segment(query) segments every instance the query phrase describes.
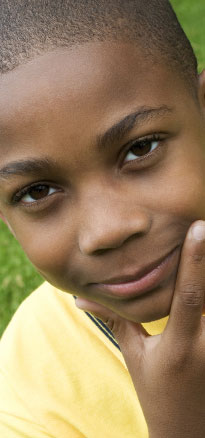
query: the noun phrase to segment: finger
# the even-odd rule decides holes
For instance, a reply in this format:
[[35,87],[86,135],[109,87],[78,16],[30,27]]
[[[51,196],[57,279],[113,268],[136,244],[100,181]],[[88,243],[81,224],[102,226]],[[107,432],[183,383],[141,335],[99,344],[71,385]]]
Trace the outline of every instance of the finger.
[[201,327],[203,307],[204,307],[205,283],[205,221],[196,221],[190,228],[186,237],[182,251],[181,258],[172,305],[169,319],[165,330],[165,334],[173,335],[175,341],[180,338],[188,341],[189,342],[198,334]]
[[97,303],[78,297],[75,301],[77,307],[83,310],[91,313],[105,322],[105,323],[112,332],[119,345],[128,367],[131,372],[131,368],[136,367],[136,361],[140,356],[142,352],[143,348],[143,340],[150,335],[144,328],[141,324],[135,323],[127,320],[121,317],[106,307]]

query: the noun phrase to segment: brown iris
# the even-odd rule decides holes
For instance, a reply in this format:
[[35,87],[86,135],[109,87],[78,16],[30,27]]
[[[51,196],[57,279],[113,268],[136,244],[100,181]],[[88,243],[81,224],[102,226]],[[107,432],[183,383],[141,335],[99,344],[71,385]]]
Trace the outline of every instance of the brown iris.
[[29,190],[29,194],[34,200],[38,200],[42,198],[47,196],[49,192],[49,186],[45,185],[39,185],[34,187],[33,187]]
[[141,141],[132,146],[131,150],[133,154],[135,154],[137,156],[141,156],[145,155],[149,153],[152,145],[150,141],[144,140],[145,141]]

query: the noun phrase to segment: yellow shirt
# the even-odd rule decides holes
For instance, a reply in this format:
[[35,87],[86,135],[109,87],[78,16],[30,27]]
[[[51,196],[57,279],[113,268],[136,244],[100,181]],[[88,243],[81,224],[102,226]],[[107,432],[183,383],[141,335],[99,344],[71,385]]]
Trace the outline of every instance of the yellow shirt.
[[[0,343],[0,438],[135,438],[148,438],[148,432],[145,420],[132,382],[122,355],[116,342],[109,330],[98,320],[75,306],[75,300],[72,295],[58,290],[49,284],[45,282],[21,304],[4,333]],[[154,334],[162,332],[166,324],[168,317],[154,323],[144,324],[149,333]]]

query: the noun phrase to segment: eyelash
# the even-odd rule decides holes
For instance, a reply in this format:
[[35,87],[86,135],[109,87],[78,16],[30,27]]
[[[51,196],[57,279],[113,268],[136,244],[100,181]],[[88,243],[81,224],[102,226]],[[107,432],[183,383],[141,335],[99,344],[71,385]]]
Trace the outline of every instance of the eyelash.
[[[12,201],[11,201],[13,205],[19,204],[23,197],[28,194],[29,196],[29,192],[33,189],[38,188],[36,187],[43,186],[48,188],[52,188],[56,189],[56,193],[61,191],[59,188],[55,187],[55,185],[54,184],[42,181],[43,182],[34,183],[20,190],[12,197]],[[53,195],[51,194],[52,195],[48,195],[41,199],[31,202],[24,202],[23,205],[24,207],[29,208],[35,207],[37,205],[45,201],[45,199],[47,199]]]
[[[165,141],[165,134],[160,133],[162,134],[153,134],[149,136],[141,138],[142,139],[135,140],[128,144],[127,145],[127,149],[125,153],[124,151],[124,156],[122,166],[127,155],[134,147],[139,146],[143,144],[147,144],[151,146],[151,144],[155,142],[160,142],[161,144],[164,139]],[[132,163],[136,164],[136,161],[138,164],[143,163],[146,165],[147,160],[152,158],[160,152],[161,147],[160,146],[162,145],[158,145],[154,150],[147,153],[144,156],[131,160],[124,164],[124,166],[128,166],[132,165]]]
[[[12,204],[19,204],[23,197],[28,194],[31,190],[36,188],[40,186],[44,186],[50,188],[56,188],[56,192],[61,191],[54,185],[48,184],[48,182],[42,182],[35,183],[20,190],[12,197]],[[153,134],[153,135],[142,138],[134,141],[128,144],[127,143],[127,148],[125,153],[124,151],[124,158],[133,148],[134,147],[139,146],[143,143],[145,144],[146,143],[151,145],[151,143],[156,142],[161,142],[163,141],[162,134]],[[159,145],[154,149],[155,150],[150,152],[139,158],[133,159],[134,160],[130,160],[123,166],[127,166],[132,165],[132,163],[140,162],[144,162],[145,161],[150,157],[154,155],[158,154]],[[33,202],[29,202],[23,203],[24,207],[30,208],[34,207],[43,202],[44,202],[47,198],[53,195],[48,195],[43,198],[39,200],[34,200]],[[123,146],[123,151],[125,147],[126,146]]]

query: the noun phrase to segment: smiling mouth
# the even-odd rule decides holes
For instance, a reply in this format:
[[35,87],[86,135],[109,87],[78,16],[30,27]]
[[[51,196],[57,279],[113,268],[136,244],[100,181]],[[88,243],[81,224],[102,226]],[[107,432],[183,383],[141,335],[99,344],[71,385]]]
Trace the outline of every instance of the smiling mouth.
[[176,246],[170,253],[164,257],[148,266],[145,267],[139,271],[135,274],[131,275],[126,275],[113,278],[102,282],[89,284],[94,288],[112,297],[126,298],[130,298],[142,295],[157,287],[171,275],[176,268],[178,264],[178,260],[180,252],[180,246]]

